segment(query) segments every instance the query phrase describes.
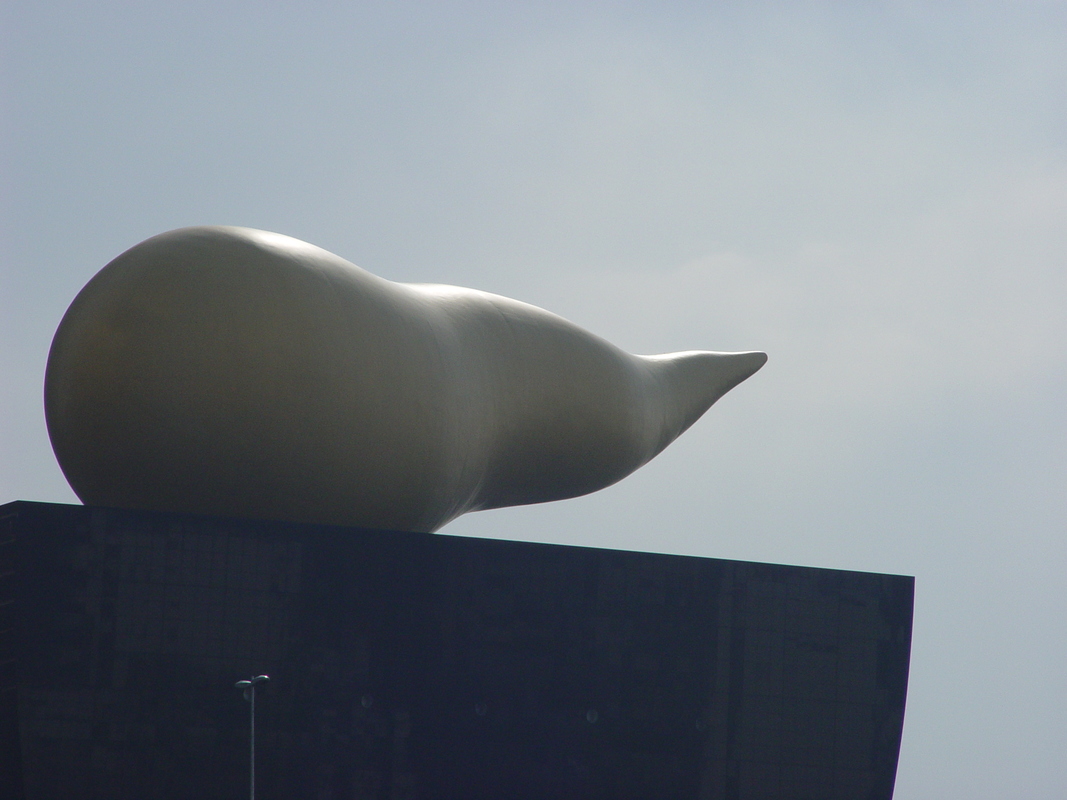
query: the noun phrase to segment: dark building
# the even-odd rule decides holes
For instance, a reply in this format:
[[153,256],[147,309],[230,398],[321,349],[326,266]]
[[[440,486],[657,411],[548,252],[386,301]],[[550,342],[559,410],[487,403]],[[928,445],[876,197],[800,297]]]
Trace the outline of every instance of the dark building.
[[256,707],[256,797],[329,799],[678,798],[891,798],[902,728],[911,635],[913,578],[551,545],[18,502],[0,506],[0,795],[15,800],[118,798],[238,798],[248,793],[249,709],[233,683],[263,672],[272,679],[258,688]]

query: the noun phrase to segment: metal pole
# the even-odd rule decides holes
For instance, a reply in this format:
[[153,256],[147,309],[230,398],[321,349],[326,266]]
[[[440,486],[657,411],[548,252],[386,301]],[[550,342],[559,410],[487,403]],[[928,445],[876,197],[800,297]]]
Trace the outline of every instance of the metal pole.
[[250,800],[255,800],[255,687],[257,683],[269,680],[269,676],[265,675],[254,676],[251,680],[243,680],[236,682],[235,687],[243,689],[244,696],[250,703]]
[[255,800],[255,684],[253,683],[250,688],[251,695],[250,700],[250,769],[250,800]]

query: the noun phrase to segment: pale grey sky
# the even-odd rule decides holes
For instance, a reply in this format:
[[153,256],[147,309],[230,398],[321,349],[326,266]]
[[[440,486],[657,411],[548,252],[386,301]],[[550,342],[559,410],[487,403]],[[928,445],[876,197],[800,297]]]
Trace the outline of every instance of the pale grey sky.
[[602,493],[560,504],[469,514],[444,532],[538,540],[916,575],[917,589],[912,677],[896,797],[900,799],[1067,798],[1067,313],[1067,3],[586,3],[582,4],[257,2],[93,3],[14,0],[0,11],[2,217],[0,221],[0,500],[75,501],[52,457],[43,422],[41,385],[50,338],[73,295],[110,258],[152,234],[189,224],[233,224],[274,230],[316,243],[387,279],[465,284],[542,305],[633,351],[764,349],[771,360],[650,465]]

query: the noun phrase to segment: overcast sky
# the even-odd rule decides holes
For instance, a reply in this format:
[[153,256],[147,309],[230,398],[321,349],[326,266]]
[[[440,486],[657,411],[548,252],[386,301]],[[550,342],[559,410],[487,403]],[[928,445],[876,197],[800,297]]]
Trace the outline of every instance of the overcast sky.
[[466,3],[238,2],[124,3],[9,0],[0,11],[0,453],[0,500],[76,501],[52,457],[43,419],[41,383],[51,337],[69,302],[94,273],[123,250],[156,233],[191,224],[232,224],[273,230],[313,242],[385,278],[467,285],[541,305],[638,354],[690,349],[768,351],[771,360],[648,466],[612,488],[569,502],[467,515],[445,532],[915,575],[917,584],[911,683],[896,793],[897,800],[1067,798],[1067,4],[1023,3]]

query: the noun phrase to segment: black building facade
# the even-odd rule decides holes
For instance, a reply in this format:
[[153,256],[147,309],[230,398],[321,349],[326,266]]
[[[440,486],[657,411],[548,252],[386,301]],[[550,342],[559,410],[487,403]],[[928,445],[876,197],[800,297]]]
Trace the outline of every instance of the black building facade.
[[891,798],[902,729],[911,636],[913,579],[906,577],[537,544],[18,502],[0,506],[0,795],[18,800],[64,798],[236,798],[248,793],[249,709],[233,683],[263,672],[272,679],[258,688],[256,707],[256,797],[329,799],[650,798]]

